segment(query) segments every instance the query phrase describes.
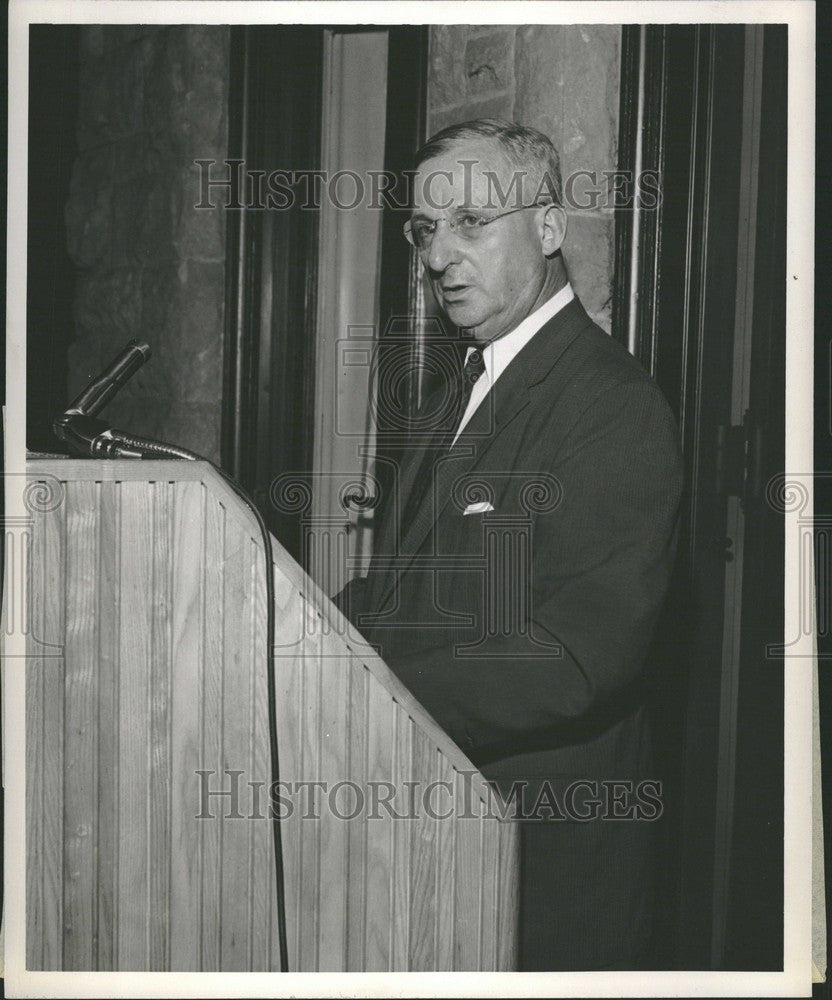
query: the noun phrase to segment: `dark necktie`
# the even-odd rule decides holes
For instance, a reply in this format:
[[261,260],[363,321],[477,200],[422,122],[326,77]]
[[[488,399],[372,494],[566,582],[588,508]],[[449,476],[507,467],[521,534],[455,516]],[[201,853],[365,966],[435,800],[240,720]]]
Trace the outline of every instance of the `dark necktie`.
[[450,431],[443,429],[439,430],[425,447],[418,474],[406,503],[402,518],[402,528],[406,529],[412,522],[434,483],[436,462],[450,447],[468,404],[474,386],[486,369],[481,349],[473,349],[467,358],[458,385],[458,396],[456,410],[456,418]]
[[458,409],[457,428],[462,418],[466,409],[475,384],[485,371],[483,352],[478,349],[474,349],[470,353],[464,365]]

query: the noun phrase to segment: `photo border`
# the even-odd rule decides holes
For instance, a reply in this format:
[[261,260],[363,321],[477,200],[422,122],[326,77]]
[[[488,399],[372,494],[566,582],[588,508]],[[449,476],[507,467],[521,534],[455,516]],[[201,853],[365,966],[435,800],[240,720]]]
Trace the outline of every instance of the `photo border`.
[[808,508],[785,514],[785,641],[800,636],[785,659],[785,716],[784,971],[776,972],[362,973],[221,973],[33,972],[25,966],[25,636],[3,636],[5,831],[5,973],[7,996],[122,997],[294,996],[446,996],[493,997],[534,996],[568,997],[656,996],[805,996],[811,994],[812,686],[816,660],[814,636],[804,634],[799,619],[801,521],[812,518],[815,91],[815,6],[810,1],[678,0],[563,2],[472,0],[431,3],[322,0],[290,2],[171,0],[167,2],[84,0],[10,0],[9,13],[8,221],[5,446],[5,517],[25,515],[21,484],[25,466],[28,83],[28,27],[32,23],[77,24],[192,23],[196,24],[287,23],[369,24],[474,23],[481,24],[784,23],[788,25],[788,129],[786,353],[786,479],[803,482],[809,493]]

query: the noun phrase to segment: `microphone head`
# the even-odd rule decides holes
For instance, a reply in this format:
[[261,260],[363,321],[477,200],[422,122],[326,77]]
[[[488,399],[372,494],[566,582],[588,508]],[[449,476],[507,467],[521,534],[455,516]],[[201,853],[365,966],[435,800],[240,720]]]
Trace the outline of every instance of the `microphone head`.
[[136,372],[147,362],[151,355],[151,348],[147,343],[133,339],[127,343],[118,355],[102,373],[92,380],[76,399],[70,405],[66,413],[80,413],[94,418],[98,413]]
[[145,363],[152,355],[152,351],[148,343],[133,339],[125,346],[132,348],[136,348],[141,351],[144,356]]

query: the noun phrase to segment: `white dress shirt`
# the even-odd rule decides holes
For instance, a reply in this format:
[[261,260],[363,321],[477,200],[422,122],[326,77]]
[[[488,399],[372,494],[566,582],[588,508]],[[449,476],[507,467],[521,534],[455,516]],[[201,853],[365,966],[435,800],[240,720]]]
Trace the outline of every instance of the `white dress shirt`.
[[[485,370],[475,384],[452,444],[456,443],[457,438],[497,380],[518,353],[545,324],[574,298],[574,293],[569,282],[524,320],[511,332],[488,343],[483,350],[483,358]],[[468,350],[465,361],[476,348],[472,346]]]

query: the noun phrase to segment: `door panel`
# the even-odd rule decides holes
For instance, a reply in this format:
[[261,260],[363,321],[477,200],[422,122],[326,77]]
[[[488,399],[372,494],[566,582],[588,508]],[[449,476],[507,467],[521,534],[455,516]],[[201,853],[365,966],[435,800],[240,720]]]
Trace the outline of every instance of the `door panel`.
[[[388,28],[264,25],[233,28],[229,117],[229,160],[243,160],[242,207],[228,212],[226,367],[223,404],[223,465],[249,489],[280,542],[309,570],[322,547],[309,544],[311,523],[318,522],[324,547],[332,544],[336,566],[346,566],[345,532],[349,523],[348,554],[361,558],[369,551],[373,511],[343,511],[338,473],[368,471],[372,453],[369,421],[366,440],[357,430],[369,400],[368,376],[379,378],[364,356],[394,316],[408,317],[413,280],[411,254],[401,232],[402,212],[385,202],[382,212],[368,211],[356,226],[356,212],[322,207],[328,191],[313,179],[278,180],[278,188],[292,187],[292,199],[277,209],[262,207],[271,190],[270,171],[309,173],[341,165],[354,170],[353,153],[370,158],[358,170],[372,166],[399,174],[410,166],[410,156],[422,135],[427,31],[419,25]],[[349,324],[367,327],[356,351],[338,351]],[[350,463],[342,453],[347,437],[359,460]],[[259,201],[251,179],[250,172],[262,171]],[[347,434],[339,435],[338,413],[348,416]],[[346,178],[338,196],[348,203],[352,193]],[[386,56],[369,36],[386,36]],[[380,462],[375,472],[381,476],[391,463]],[[360,47],[368,43],[372,50],[364,60]],[[341,390],[338,370],[351,385]],[[353,483],[345,493],[361,496]],[[360,304],[352,295],[360,287]]]
[[[296,529],[297,515],[270,502],[272,480],[284,473],[311,469],[312,461],[319,212],[303,208],[306,190],[302,181],[291,204],[277,209],[266,208],[268,187],[261,179],[259,189],[246,179],[241,194],[242,207],[228,211],[226,326],[222,465],[252,493],[269,526],[293,557],[302,562],[301,538]],[[256,172],[319,170],[322,67],[322,29],[315,26],[265,26],[231,28],[231,69],[229,112],[229,160],[242,159],[244,179]]]
[[369,29],[347,31],[324,31],[324,79],[322,109],[322,168],[331,179],[341,174],[342,181],[329,184],[320,209],[316,350],[314,448],[312,466],[312,499],[305,536],[315,552],[315,565],[307,555],[307,570],[327,594],[338,593],[352,575],[366,573],[372,542],[372,516],[360,516],[356,504],[345,498],[352,495],[369,496],[375,433],[370,412],[372,353],[378,335],[382,212],[372,204],[371,177],[384,169],[388,31]]
[[[752,949],[741,941],[733,915],[754,901],[782,914],[782,852],[764,851],[756,871],[766,890],[751,893],[748,870],[740,876],[737,831],[744,825],[749,795],[759,791],[760,775],[747,765],[754,754],[781,765],[767,770],[762,809],[782,822],[782,690],[782,673],[772,664],[763,698],[771,725],[762,734],[749,728],[749,711],[754,711],[743,665],[752,635],[750,607],[776,627],[778,612],[782,620],[782,556],[771,543],[779,518],[768,510],[764,536],[748,534],[750,476],[757,483],[763,467],[749,474],[748,456],[765,454],[765,470],[776,467],[784,432],[782,382],[759,373],[783,373],[784,323],[770,300],[784,301],[785,285],[773,262],[773,227],[782,231],[782,217],[762,215],[765,201],[784,193],[784,180],[765,158],[784,156],[785,133],[770,91],[785,68],[785,29],[703,25],[624,28],[621,168],[635,164],[660,171],[662,195],[659,211],[620,214],[617,233],[617,289],[613,331],[655,376],[678,416],[688,474],[676,574],[651,661],[655,682],[656,745],[665,785],[661,962],[675,968],[718,968],[747,961],[747,968],[780,968],[782,936],[771,921]],[[769,558],[765,585],[758,574],[764,552]],[[768,335],[758,337],[757,316],[769,322]],[[769,260],[768,278],[761,277],[762,259]],[[770,414],[763,427],[754,421],[761,412]]]

